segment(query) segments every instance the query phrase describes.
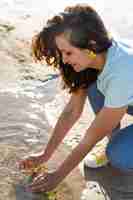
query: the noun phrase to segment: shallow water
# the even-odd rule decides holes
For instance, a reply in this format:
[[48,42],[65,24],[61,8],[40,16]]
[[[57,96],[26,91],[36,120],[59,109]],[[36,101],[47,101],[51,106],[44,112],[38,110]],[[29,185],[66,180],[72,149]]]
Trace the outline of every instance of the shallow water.
[[[18,46],[16,50],[15,43],[12,37],[9,41],[6,37],[3,44],[7,43],[7,46],[0,46],[1,50],[5,49],[6,57],[3,59],[5,55],[1,54],[1,63],[0,84],[0,200],[20,200],[20,190],[15,190],[14,183],[22,178],[18,170],[16,161],[22,157],[34,151],[37,151],[45,147],[51,134],[50,127],[54,127],[59,115],[69,98],[67,94],[60,91],[56,85],[58,85],[57,79],[46,82],[35,81],[15,81],[15,83],[9,83],[9,79],[16,79],[17,73],[20,72],[20,65],[22,65],[21,71],[25,71],[30,69],[30,76],[34,66],[30,66],[28,62],[23,65],[15,60],[17,53],[21,52],[24,50],[24,55],[28,53],[25,48]],[[61,0],[57,3],[50,0],[49,1],[17,0],[0,0],[0,18],[8,22],[11,22],[11,25],[15,26],[15,37],[21,39],[31,40],[33,33],[39,30],[43,23],[45,18],[62,9],[65,5],[82,2],[85,3],[90,3],[96,6],[104,19],[105,22],[111,31],[125,37],[132,39],[132,17],[133,3],[129,0],[122,2],[113,0],[109,2],[104,0],[83,0]],[[94,117],[93,113],[87,102],[84,112],[81,119],[77,123],[70,132],[70,134],[65,138],[64,143],[72,149],[77,145]],[[88,200],[89,197],[88,190],[85,190],[81,199]],[[44,76],[42,72],[38,67],[39,75]],[[74,181],[75,185],[78,185],[80,181]],[[27,198],[22,196],[21,196],[23,200]],[[69,178],[68,182],[73,183]],[[13,53],[12,59],[9,59],[12,54]],[[94,198],[93,194],[90,199]],[[77,193],[80,190],[76,189]],[[31,199],[28,196],[27,200]],[[21,53],[18,58],[22,56]],[[32,76],[33,78],[39,76]],[[74,185],[72,185],[73,189],[74,190]],[[3,42],[3,36],[1,42]],[[102,199],[99,196],[98,199]]]
[[[0,88],[0,102],[1,100],[0,109],[1,110],[0,117],[0,140],[1,142],[8,141],[11,143],[25,143],[28,145],[32,145],[38,143],[42,141],[46,144],[46,143],[48,139],[48,133],[46,134],[47,130],[49,126],[46,119],[44,109],[45,103],[50,101],[54,98],[56,91],[56,89],[51,92],[50,89],[49,83],[42,83],[38,81],[33,81],[35,82],[29,81],[30,82],[26,81],[25,82],[21,82],[17,87],[12,85],[7,88]],[[54,81],[51,81],[51,86],[52,88],[52,84],[56,85],[56,80],[52,80]]]
[[[45,106],[45,104],[52,102],[55,96],[61,97],[62,93],[59,93],[58,83],[58,79],[54,79],[43,83],[39,81],[22,81],[18,84],[10,84],[6,87],[0,87],[0,123],[0,187],[0,200],[21,200],[36,200],[40,200],[40,197],[32,194],[33,193],[26,193],[23,186],[23,176],[20,172],[18,168],[18,162],[22,157],[26,156],[31,153],[36,152],[45,148],[49,138],[51,135],[50,126],[47,120]],[[68,179],[62,186],[61,184],[58,194],[63,200],[68,199],[74,200],[79,199],[81,188],[83,189],[82,184],[82,178],[79,179],[79,171],[70,176]],[[52,170],[56,165],[56,168],[66,153],[62,148],[59,153],[53,160],[50,164]],[[75,179],[78,178],[78,181]],[[76,176],[72,175],[76,174]]]

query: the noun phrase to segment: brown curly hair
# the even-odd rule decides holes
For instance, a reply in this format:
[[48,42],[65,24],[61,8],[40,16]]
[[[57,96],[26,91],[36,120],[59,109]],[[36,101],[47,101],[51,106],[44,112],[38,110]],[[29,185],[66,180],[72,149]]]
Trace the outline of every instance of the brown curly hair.
[[[63,33],[66,36],[68,36],[68,41],[74,46],[81,49],[87,49],[91,50],[97,54],[99,53],[106,52],[112,44],[112,40],[109,36],[103,22],[97,12],[91,7],[87,5],[75,5],[77,6],[68,7],[61,13],[48,20],[42,31],[36,35],[33,39],[32,46],[33,54],[36,59],[40,61],[44,59],[46,60],[47,64],[59,69],[64,83],[64,88],[69,88],[71,93],[80,88],[88,88],[93,82],[97,80],[97,78],[99,71],[96,69],[88,68],[80,72],[76,72],[71,65],[63,63],[61,52],[58,49],[55,42],[55,37]],[[94,42],[91,41],[96,41]]]

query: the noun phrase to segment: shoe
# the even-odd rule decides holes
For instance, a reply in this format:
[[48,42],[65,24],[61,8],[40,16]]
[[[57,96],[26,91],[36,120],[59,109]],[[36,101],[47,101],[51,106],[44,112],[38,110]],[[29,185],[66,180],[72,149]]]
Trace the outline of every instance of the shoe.
[[100,200],[107,199],[107,193],[100,183],[95,181],[88,181],[86,184],[85,190],[84,188],[81,194],[81,198],[79,199],[83,200],[87,200],[91,199]]
[[108,164],[108,161],[109,163],[105,150],[106,152],[107,141],[107,137],[105,142],[105,139],[97,143],[94,148],[90,151],[84,159],[83,161],[85,166],[87,167],[94,168],[102,167]]

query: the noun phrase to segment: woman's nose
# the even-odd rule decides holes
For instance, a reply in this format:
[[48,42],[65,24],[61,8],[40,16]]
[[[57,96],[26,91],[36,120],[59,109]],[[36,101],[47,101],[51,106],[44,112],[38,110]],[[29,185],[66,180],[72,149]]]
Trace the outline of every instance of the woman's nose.
[[68,58],[68,56],[63,56],[63,62],[66,63],[64,64],[69,63]]

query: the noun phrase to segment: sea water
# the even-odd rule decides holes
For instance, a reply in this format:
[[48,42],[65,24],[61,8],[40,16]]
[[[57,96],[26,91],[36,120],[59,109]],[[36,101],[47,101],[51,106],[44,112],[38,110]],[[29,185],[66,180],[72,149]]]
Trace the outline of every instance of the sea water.
[[[20,147],[20,152],[19,156],[23,154],[23,149],[27,149],[25,153],[34,150],[39,150],[36,148],[47,144],[49,137],[49,126],[54,127],[62,110],[67,103],[70,97],[68,94],[58,89],[58,78],[51,80],[44,83],[36,80],[30,81],[11,83],[7,84],[9,80],[6,80],[6,85],[4,82],[0,83],[0,139],[1,143],[0,144],[4,151],[1,151],[1,162],[5,162],[4,158],[9,154],[8,150],[10,146]],[[51,1],[53,0],[46,1],[40,0],[36,1],[32,0],[0,0],[0,19],[11,22],[19,27],[18,36],[22,38],[30,40],[33,32],[39,30],[43,24],[43,20],[62,10],[66,5],[70,5],[76,3],[89,3],[97,8],[110,31],[118,37],[125,37],[129,39],[133,39],[132,33],[133,21],[132,23],[133,13],[133,3],[129,0],[122,2],[120,0],[116,1],[96,0],[86,1],[72,0],[65,0]],[[89,126],[94,117],[94,115],[87,101],[85,109],[82,118],[71,131],[67,138],[63,141],[71,148],[74,148],[82,138],[86,128]],[[9,161],[10,168],[6,162],[2,165],[1,172],[6,168],[6,172],[12,173],[13,159],[11,159],[11,164]],[[0,66],[4,68],[4,64]]]

